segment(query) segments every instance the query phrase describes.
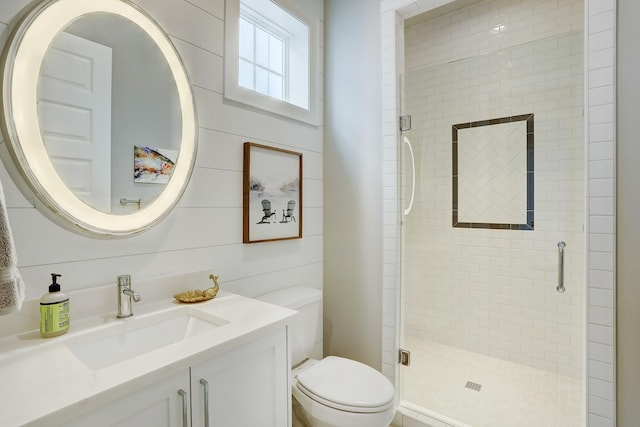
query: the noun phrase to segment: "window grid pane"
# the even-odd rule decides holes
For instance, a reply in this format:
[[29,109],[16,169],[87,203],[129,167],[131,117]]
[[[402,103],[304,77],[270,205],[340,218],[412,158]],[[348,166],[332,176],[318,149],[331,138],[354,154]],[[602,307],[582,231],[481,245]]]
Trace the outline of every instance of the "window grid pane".
[[269,72],[263,68],[255,67],[255,89],[256,91],[265,95],[269,95]]
[[262,94],[281,100],[285,100],[286,77],[283,72],[286,68],[284,64],[286,42],[261,26],[249,17],[240,17],[239,36],[240,40],[239,47],[239,69],[238,84]]
[[278,99],[283,99],[282,86],[283,79],[281,75],[274,73],[269,73],[269,96]]
[[270,36],[269,42],[270,40],[269,61],[269,67],[274,73],[282,74],[283,66],[283,53],[284,45],[283,41],[275,37]]
[[240,18],[239,41],[239,57],[250,61],[254,61],[254,34],[255,26],[251,23],[244,19]]
[[239,85],[246,88],[254,90],[254,68],[253,63],[240,59],[239,64]]
[[256,64],[266,68],[269,66],[270,46],[269,40],[270,36],[267,32],[260,28],[256,27],[255,36],[255,60]]

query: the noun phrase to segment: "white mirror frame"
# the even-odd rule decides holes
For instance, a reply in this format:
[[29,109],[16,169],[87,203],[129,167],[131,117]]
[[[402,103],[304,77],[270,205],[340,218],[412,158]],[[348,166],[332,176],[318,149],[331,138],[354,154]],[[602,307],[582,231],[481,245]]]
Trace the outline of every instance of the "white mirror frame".
[[[127,236],[146,230],[157,223],[169,213],[181,197],[188,183],[194,166],[197,147],[197,118],[191,85],[182,62],[169,38],[151,18],[127,0],[46,0],[25,14],[11,31],[2,58],[2,129],[4,136],[10,160],[6,162],[4,152],[3,159],[14,181],[36,208],[56,222],[70,229],[96,237],[108,237]],[[65,184],[57,173],[46,151],[38,118],[37,103],[37,86],[41,65],[48,47],[53,38],[75,19],[90,13],[112,13],[129,20],[140,27],[157,45],[168,64],[176,83],[182,116],[181,145],[174,173],[162,193],[152,202],[143,208],[129,214],[116,215],[100,211],[84,203]]]

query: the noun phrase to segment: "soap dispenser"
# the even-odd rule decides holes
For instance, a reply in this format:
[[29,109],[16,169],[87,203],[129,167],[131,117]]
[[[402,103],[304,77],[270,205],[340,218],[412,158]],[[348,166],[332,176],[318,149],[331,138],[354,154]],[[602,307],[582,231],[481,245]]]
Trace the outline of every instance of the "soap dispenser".
[[43,295],[40,300],[40,334],[45,338],[58,336],[67,332],[69,327],[69,297],[65,294],[61,292],[61,287],[57,280],[61,275],[52,272],[52,282],[49,286],[48,292]]

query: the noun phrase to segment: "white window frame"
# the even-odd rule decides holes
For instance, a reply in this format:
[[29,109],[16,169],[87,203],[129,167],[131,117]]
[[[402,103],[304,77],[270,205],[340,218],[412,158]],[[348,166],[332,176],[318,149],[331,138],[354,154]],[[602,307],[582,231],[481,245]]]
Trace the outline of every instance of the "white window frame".
[[[240,0],[227,0],[225,15],[224,98],[269,112],[317,126],[320,124],[320,91],[319,87],[320,75],[320,27],[319,20],[312,18],[294,5],[292,1],[286,0],[271,0],[309,27],[309,73],[308,77],[309,103],[310,108],[306,109],[285,101],[279,100],[244,87],[238,85],[239,65],[239,34]],[[289,72],[284,70],[285,75]]]

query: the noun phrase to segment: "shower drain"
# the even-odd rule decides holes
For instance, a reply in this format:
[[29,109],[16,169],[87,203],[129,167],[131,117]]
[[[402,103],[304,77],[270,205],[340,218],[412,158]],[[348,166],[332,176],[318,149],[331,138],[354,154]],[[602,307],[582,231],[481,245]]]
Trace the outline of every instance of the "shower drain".
[[476,391],[480,391],[482,385],[468,380],[465,386],[467,388]]

